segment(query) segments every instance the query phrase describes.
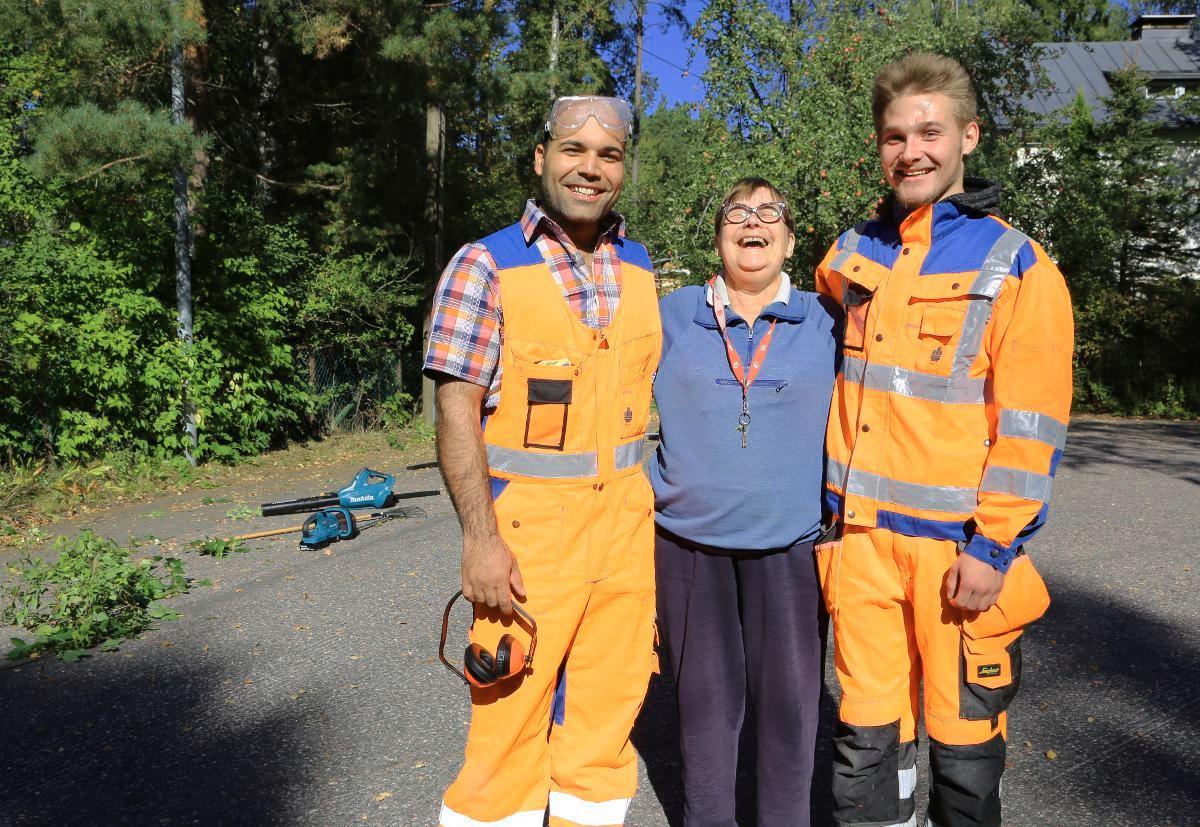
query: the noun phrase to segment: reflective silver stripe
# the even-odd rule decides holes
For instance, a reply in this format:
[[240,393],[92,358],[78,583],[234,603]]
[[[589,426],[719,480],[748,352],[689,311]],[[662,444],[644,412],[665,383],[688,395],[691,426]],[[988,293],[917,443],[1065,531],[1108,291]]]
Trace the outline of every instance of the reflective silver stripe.
[[999,417],[999,434],[1003,436],[1040,441],[1052,447],[1056,450],[1061,450],[1065,445],[1067,434],[1067,426],[1049,415],[1036,412],[1008,409],[1001,409]]
[[1003,285],[1005,279],[1011,272],[1017,253],[1031,239],[1016,229],[1008,228],[992,246],[971,289],[972,294],[995,299]]
[[914,794],[917,781],[916,763],[917,759],[916,741],[909,741],[899,744],[899,770],[898,774],[899,786],[899,798],[903,800],[911,798]]
[[834,484],[844,493],[847,470],[846,466],[831,458],[827,458],[825,471],[826,477],[826,482]]
[[488,465],[494,470],[523,476],[554,479],[568,479],[594,476],[598,474],[597,456],[595,452],[589,452],[570,454],[542,454],[506,448],[488,444],[487,449]]
[[857,251],[857,247],[861,237],[856,228],[852,228],[846,232],[846,240],[837,256],[832,261],[830,265],[830,270],[840,271],[851,256]]
[[541,827],[544,821],[545,815],[544,810],[518,812],[497,820],[480,821],[454,811],[443,803],[441,809],[438,822],[441,827]]
[[973,489],[944,486],[933,486],[901,481],[853,468],[847,473],[845,465],[831,459],[826,462],[830,478],[845,478],[844,494],[861,496],[872,500],[901,505],[916,509],[968,514],[973,512],[977,503],[977,491]]
[[608,825],[623,824],[631,798],[615,799],[599,802],[591,802],[573,795],[557,791],[550,791],[548,799],[550,817],[562,819],[586,827],[604,827]]
[[916,767],[912,767],[899,770],[898,776],[899,780],[899,798],[906,799],[913,797],[917,781],[917,772]]
[[621,470],[640,465],[642,461],[645,442],[643,438],[636,441],[616,446],[614,460],[615,470]]
[[930,401],[952,404],[982,404],[984,400],[984,378],[966,379],[955,385],[949,377],[915,371],[893,366],[867,362],[859,357],[844,356],[842,372],[846,381],[862,384],[867,388]]
[[1053,482],[1049,475],[1000,466],[989,466],[986,470],[979,490],[994,493],[1008,494],[1026,499],[1044,502],[1048,502],[1050,498]]
[[992,313],[992,302],[999,293],[1005,279],[1011,271],[1016,255],[1029,239],[1024,234],[1010,228],[1005,231],[992,246],[970,291],[974,295],[986,297],[986,301],[972,301],[965,317],[951,372],[955,385],[961,384],[966,378],[970,368],[979,352],[986,327]]

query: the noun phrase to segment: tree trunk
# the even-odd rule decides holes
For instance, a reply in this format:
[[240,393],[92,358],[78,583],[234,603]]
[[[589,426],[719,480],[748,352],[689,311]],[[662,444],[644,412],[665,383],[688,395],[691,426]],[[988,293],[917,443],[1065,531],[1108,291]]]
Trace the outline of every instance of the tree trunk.
[[[196,136],[201,136],[208,128],[208,101],[206,80],[209,57],[209,48],[206,42],[183,44],[185,105],[183,114]],[[195,238],[205,236],[205,228],[198,218],[201,204],[206,187],[211,159],[207,151],[202,145],[198,145],[194,155],[192,167],[189,178],[188,204],[191,225],[190,230],[191,242],[194,246]],[[185,16],[202,30],[206,29],[206,21],[201,0],[189,0],[185,7]]]
[[[317,355],[316,351],[311,351],[307,356],[308,386],[310,391],[315,395],[318,391],[317,384]],[[310,410],[307,415],[307,421],[310,434],[315,435],[317,431],[317,419],[315,410]]]
[[[191,231],[188,192],[188,171],[181,165],[174,170],[174,199],[176,286],[178,325],[177,334],[182,343],[189,362],[193,341],[193,327],[191,271]],[[172,122],[177,125],[185,122],[185,90],[184,49],[181,40],[177,38],[173,48],[171,66],[171,102]],[[195,466],[198,438],[194,406],[189,397],[186,375],[181,388],[185,440],[184,453],[190,465]]]
[[255,203],[261,208],[267,208],[272,200],[272,190],[267,181],[274,177],[277,146],[273,130],[274,125],[271,113],[271,106],[279,85],[279,72],[278,59],[274,53],[272,36],[267,26],[265,10],[260,5],[256,10],[258,17],[257,40],[257,59],[255,65],[255,74],[259,91],[256,116],[256,145],[259,174],[255,183]]
[[[426,285],[422,330],[423,354],[427,348],[431,319],[433,299],[443,264],[443,181],[445,146],[445,122],[444,113],[440,100],[427,103],[426,134],[426,171],[427,179],[425,209],[425,255]],[[422,416],[427,423],[433,424],[435,419],[434,384],[428,377],[422,377]]]
[[551,102],[555,101],[557,88],[557,72],[560,42],[560,18],[557,1],[552,5],[551,17],[550,40],[548,67],[549,80],[548,87],[548,94]]

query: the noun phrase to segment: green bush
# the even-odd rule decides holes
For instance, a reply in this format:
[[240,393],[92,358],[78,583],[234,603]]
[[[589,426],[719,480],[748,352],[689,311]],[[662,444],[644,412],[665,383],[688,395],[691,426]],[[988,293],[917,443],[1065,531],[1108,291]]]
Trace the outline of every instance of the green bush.
[[19,659],[44,650],[56,652],[63,661],[75,661],[86,654],[86,650],[99,644],[101,651],[115,649],[121,641],[147,630],[155,620],[178,620],[179,612],[161,605],[159,601],[188,591],[189,583],[181,560],[160,555],[132,560],[131,550],[86,530],[76,537],[59,539],[54,546],[60,557],[53,564],[25,554],[17,565],[8,567],[14,581],[3,589],[4,605],[0,620],[35,633],[31,641],[13,637],[8,659]]

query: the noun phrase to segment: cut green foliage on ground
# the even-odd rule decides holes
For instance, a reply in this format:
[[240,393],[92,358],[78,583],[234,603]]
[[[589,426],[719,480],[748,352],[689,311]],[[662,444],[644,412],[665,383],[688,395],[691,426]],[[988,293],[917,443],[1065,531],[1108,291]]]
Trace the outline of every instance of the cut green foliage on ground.
[[241,540],[232,539],[211,538],[192,542],[188,545],[196,550],[201,554],[218,559],[222,559],[234,553],[242,553],[250,550]]
[[97,644],[102,651],[114,649],[124,640],[148,630],[155,620],[178,620],[180,613],[161,604],[162,600],[187,592],[190,584],[180,559],[158,555],[134,559],[130,549],[86,530],[75,537],[60,538],[53,546],[59,557],[53,564],[25,553],[17,564],[8,567],[12,582],[2,590],[3,606],[0,620],[34,633],[32,641],[14,637],[8,658],[13,660],[53,651],[64,661],[76,661]]

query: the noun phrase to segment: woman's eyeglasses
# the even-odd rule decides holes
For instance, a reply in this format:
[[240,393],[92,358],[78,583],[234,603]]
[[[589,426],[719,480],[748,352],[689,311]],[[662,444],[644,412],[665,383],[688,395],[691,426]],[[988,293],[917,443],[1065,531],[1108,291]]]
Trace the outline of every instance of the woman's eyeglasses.
[[783,202],[768,202],[754,207],[740,203],[734,203],[725,205],[722,210],[725,222],[733,224],[741,224],[748,220],[751,214],[756,215],[759,221],[765,224],[773,224],[784,218],[787,207]]

